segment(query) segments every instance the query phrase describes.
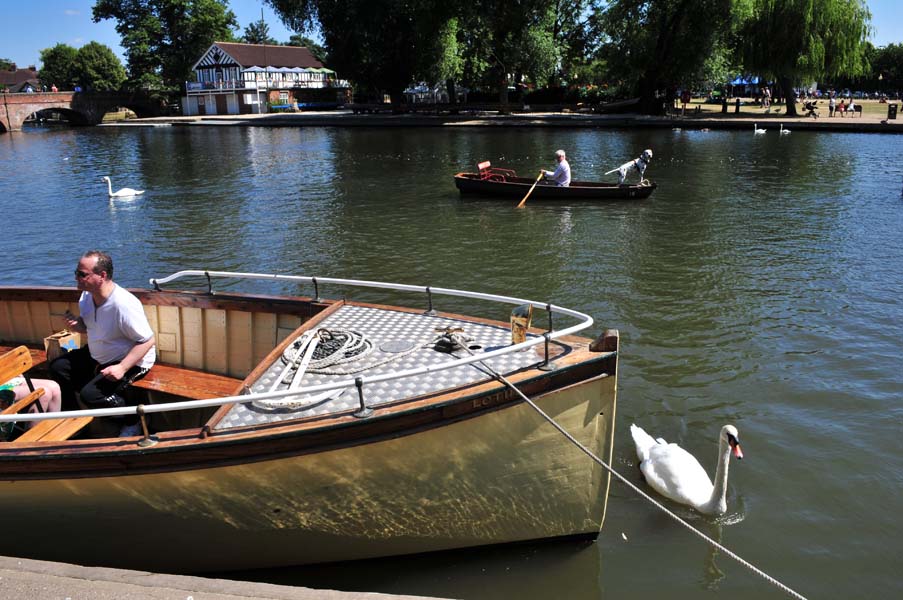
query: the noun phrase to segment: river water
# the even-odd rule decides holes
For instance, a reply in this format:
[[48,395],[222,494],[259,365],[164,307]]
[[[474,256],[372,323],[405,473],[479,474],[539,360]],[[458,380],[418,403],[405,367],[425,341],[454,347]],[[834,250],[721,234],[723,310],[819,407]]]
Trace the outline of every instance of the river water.
[[[451,287],[545,300],[587,312],[597,320],[592,334],[614,326],[623,336],[615,468],[643,487],[628,429],[631,421],[690,450],[713,474],[719,427],[729,421],[739,428],[746,459],[731,462],[728,516],[715,520],[669,504],[699,529],[808,598],[902,597],[903,444],[901,433],[903,281],[902,137],[858,134],[712,131],[498,128],[194,128],[30,129],[0,136],[0,204],[9,221],[0,248],[7,259],[0,271],[7,284],[69,285],[78,254],[95,246],[112,252],[118,282],[134,287],[183,268],[293,273]],[[596,543],[550,543],[343,565],[233,574],[282,584],[461,598],[587,599],[660,596],[677,599],[781,597],[781,592],[723,554],[717,553],[616,481],[603,531]],[[576,179],[593,180],[648,147],[656,154],[647,174],[660,188],[645,201],[561,204],[476,200],[458,197],[450,175],[485,160],[529,175],[554,166],[553,150],[566,148]],[[148,190],[135,200],[108,200],[102,175],[111,175],[114,186]],[[463,308],[443,299],[442,310]]]

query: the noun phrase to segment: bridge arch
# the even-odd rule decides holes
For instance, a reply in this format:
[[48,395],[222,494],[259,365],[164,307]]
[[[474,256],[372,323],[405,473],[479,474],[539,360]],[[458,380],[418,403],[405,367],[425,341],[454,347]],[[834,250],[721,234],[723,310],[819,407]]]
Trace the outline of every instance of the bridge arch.
[[5,132],[21,130],[23,123],[29,115],[43,110],[57,109],[75,117],[74,122],[78,124],[93,125],[100,123],[107,112],[117,106],[127,107],[141,117],[159,115],[163,107],[159,102],[155,102],[141,93],[129,94],[113,93],[55,92],[47,93],[0,93],[0,126]]

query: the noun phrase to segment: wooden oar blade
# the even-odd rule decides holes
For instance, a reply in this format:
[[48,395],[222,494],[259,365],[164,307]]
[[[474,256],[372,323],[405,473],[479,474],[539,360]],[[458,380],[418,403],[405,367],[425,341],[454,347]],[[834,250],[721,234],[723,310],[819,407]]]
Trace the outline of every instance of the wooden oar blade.
[[517,206],[516,208],[522,208],[529,197],[540,180],[543,176],[543,171],[540,172],[536,180],[527,193]]

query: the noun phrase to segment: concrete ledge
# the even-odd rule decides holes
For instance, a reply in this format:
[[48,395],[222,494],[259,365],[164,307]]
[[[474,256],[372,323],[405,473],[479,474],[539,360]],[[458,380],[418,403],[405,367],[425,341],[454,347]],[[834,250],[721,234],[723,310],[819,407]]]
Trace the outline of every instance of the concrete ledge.
[[354,592],[345,592],[187,576],[158,574],[146,572],[96,567],[86,567],[68,564],[0,556],[0,598],[50,598],[88,600],[185,600],[189,598],[196,600],[397,600],[416,600],[424,597]]

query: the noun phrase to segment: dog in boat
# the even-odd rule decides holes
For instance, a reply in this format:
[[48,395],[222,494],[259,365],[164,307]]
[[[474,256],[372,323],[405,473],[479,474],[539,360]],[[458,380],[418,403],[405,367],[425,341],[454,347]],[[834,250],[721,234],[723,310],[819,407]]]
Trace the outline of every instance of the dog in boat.
[[635,170],[639,175],[641,184],[644,180],[644,174],[646,169],[652,158],[653,154],[651,149],[647,149],[642,152],[641,156],[636,159],[627,162],[610,172],[617,171],[619,175],[619,185],[623,185],[630,171]]

